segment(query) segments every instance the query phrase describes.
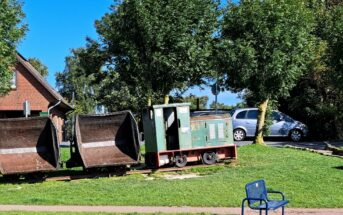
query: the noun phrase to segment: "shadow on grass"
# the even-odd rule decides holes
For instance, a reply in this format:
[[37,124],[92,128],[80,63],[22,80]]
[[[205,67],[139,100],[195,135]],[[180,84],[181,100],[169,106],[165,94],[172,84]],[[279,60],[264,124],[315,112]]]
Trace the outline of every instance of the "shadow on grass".
[[74,176],[78,176],[86,173],[82,170],[58,170],[55,172],[48,172],[44,173],[42,172],[38,172],[26,174],[22,174],[4,175],[0,178],[0,183],[3,184],[14,184],[33,183],[40,183],[44,182],[48,178],[55,177],[59,177],[70,176],[71,178]]
[[343,170],[343,166],[335,166],[337,167],[332,167],[339,170]]
[[51,172],[42,173],[38,172],[27,174],[3,175],[0,179],[0,183],[5,184],[12,184],[35,183],[41,183],[45,181],[68,181],[81,179],[92,178],[110,177],[115,176],[121,176],[126,174],[127,170],[126,168],[120,168],[109,167],[105,168],[93,168],[85,170],[81,168],[69,169],[63,169]]

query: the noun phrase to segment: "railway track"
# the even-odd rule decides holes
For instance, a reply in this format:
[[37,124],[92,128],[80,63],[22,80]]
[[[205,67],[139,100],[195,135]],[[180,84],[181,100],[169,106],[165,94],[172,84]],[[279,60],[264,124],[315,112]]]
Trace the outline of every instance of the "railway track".
[[105,177],[111,177],[120,175],[124,175],[145,174],[149,174],[163,172],[178,172],[187,170],[195,168],[207,168],[215,166],[223,166],[226,164],[224,163],[216,163],[218,164],[210,165],[198,165],[186,166],[181,168],[177,167],[168,167],[156,169],[136,169],[123,172],[116,172],[96,173],[87,173],[74,175],[74,174],[70,175],[56,176],[49,176],[45,178],[45,181],[68,181],[84,179],[96,178]]

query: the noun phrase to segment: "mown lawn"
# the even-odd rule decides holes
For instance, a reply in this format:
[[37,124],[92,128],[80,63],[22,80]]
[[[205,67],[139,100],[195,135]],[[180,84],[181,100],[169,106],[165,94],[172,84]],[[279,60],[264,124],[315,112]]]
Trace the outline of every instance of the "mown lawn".
[[244,196],[244,184],[257,179],[265,179],[270,189],[283,191],[290,202],[290,207],[314,207],[318,208],[333,207],[343,207],[343,159],[324,156],[310,152],[291,149],[256,146],[245,146],[238,149],[239,160],[228,165],[203,168],[195,168],[189,172],[198,172],[203,177],[178,180],[165,180],[159,173],[152,177],[147,177],[143,175],[134,175],[122,177],[77,180],[69,182],[54,182],[11,184],[0,184],[0,204],[15,204],[76,205],[131,205],[182,206],[222,206],[239,207]]

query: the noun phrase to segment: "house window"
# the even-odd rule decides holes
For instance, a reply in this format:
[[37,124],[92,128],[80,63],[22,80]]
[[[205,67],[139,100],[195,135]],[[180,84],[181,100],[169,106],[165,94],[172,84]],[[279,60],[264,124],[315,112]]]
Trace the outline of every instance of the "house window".
[[13,71],[12,76],[12,78],[10,82],[11,86],[11,89],[16,89],[17,87],[17,75],[16,71]]

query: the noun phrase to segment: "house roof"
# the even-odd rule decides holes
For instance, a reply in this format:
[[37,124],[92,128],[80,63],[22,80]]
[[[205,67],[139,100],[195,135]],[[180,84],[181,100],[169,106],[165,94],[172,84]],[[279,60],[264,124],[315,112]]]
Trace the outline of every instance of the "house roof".
[[67,111],[73,110],[73,108],[58,92],[53,89],[41,75],[20,53],[19,52],[16,56],[20,64],[22,64],[33,77],[39,82],[56,101],[61,101],[61,103],[57,106]]

